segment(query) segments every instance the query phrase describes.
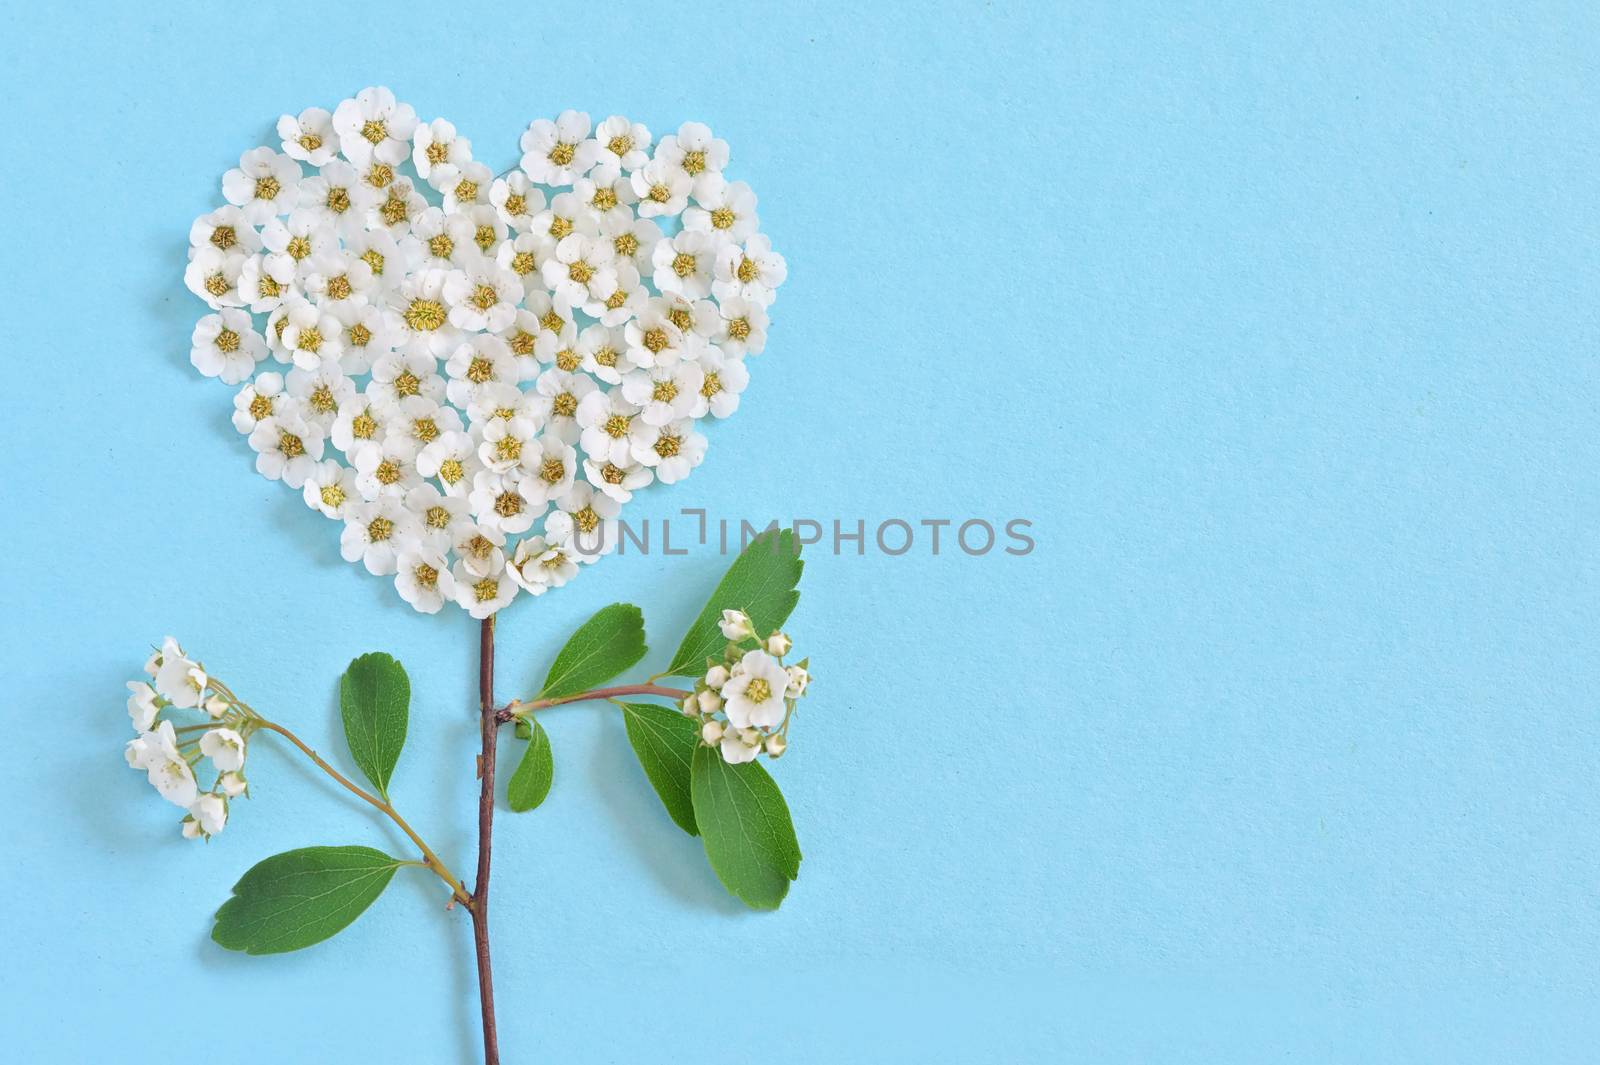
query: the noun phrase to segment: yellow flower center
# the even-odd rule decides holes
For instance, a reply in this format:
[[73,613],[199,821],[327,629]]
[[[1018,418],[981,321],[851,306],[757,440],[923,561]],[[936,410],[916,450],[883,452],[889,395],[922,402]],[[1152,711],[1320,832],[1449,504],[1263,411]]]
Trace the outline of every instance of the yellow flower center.
[[548,231],[550,236],[558,240],[570,235],[573,230],[573,222],[569,219],[559,216],[553,216]]
[[612,137],[607,144],[607,150],[620,157],[632,150],[633,142],[631,136],[625,134]]
[[364,411],[352,418],[351,430],[354,437],[360,439],[372,439],[376,434],[379,427],[376,419],[372,417],[370,413]]
[[409,217],[410,207],[408,202],[402,195],[398,195],[395,190],[392,190],[380,209],[380,215],[385,223],[389,225],[396,225],[404,221]]
[[521,496],[515,491],[506,491],[497,496],[494,505],[495,512],[503,518],[510,518],[520,514],[524,507],[524,502]]
[[625,478],[625,471],[611,463],[608,462],[602,469],[601,473],[602,477],[607,483],[615,485],[620,485]]
[[361,255],[362,261],[366,263],[372,271],[375,276],[381,276],[384,268],[384,258],[381,253],[373,249],[369,249]]
[[425,512],[424,520],[427,527],[434,529],[446,529],[451,521],[451,512],[444,505],[434,505]]
[[301,135],[298,139],[299,145],[308,152],[313,152],[319,150],[323,143],[322,139],[318,134],[307,132]]
[[768,682],[762,678],[755,678],[749,681],[745,691],[746,698],[753,703],[761,703],[767,701],[772,695],[771,688]]
[[332,413],[337,407],[336,399],[330,386],[322,382],[313,390],[308,398],[308,404],[315,413],[324,414]]
[[259,177],[255,184],[255,198],[262,200],[274,200],[281,191],[281,186],[275,177]]
[[598,187],[591,200],[591,205],[600,212],[609,211],[617,207],[619,202],[616,192],[610,187]]
[[250,401],[248,408],[251,417],[258,421],[266,418],[272,415],[274,410],[274,401],[272,397],[257,393]]
[[504,203],[504,209],[507,214],[514,216],[520,216],[526,213],[526,201],[524,196],[515,193],[506,195]]
[[647,330],[643,333],[643,342],[645,347],[654,354],[658,354],[668,346],[669,338],[664,329],[656,328]]
[[211,244],[220,250],[226,251],[238,243],[236,231],[232,226],[223,225],[215,227],[209,239]]
[[718,229],[728,229],[735,223],[736,217],[733,211],[726,207],[720,207],[710,212],[710,219],[713,226]]
[[452,255],[454,250],[454,241],[449,235],[441,233],[429,239],[428,246],[430,254],[437,258],[446,259]]
[[558,351],[555,356],[555,363],[558,368],[567,372],[574,372],[581,364],[581,360],[576,351],[569,348]]
[[363,324],[357,323],[350,327],[348,334],[351,345],[357,347],[365,347],[370,343],[372,336],[371,330]]
[[346,499],[346,494],[340,485],[335,484],[322,487],[319,494],[323,505],[331,509],[337,509],[343,505]]
[[751,333],[751,327],[747,318],[741,317],[730,321],[727,325],[727,332],[730,337],[741,340],[749,337]]
[[632,257],[639,249],[639,242],[637,236],[631,232],[624,232],[613,239],[614,250],[619,257]]
[[612,414],[605,421],[602,427],[604,432],[614,439],[620,439],[628,433],[631,420],[629,417],[619,414]]
[[503,436],[496,443],[496,455],[503,462],[516,462],[520,457],[523,445],[522,441],[512,436]]
[[347,189],[343,187],[330,187],[325,202],[326,208],[336,214],[342,214],[350,208],[351,204]]
[[615,367],[618,356],[618,353],[613,347],[607,346],[593,353],[593,361],[598,365],[609,367]]
[[280,438],[278,444],[278,450],[287,457],[292,458],[303,455],[305,451],[302,439],[297,435],[284,431],[280,431]]
[[408,369],[404,369],[394,378],[393,387],[397,397],[405,397],[420,395],[420,378],[414,373]]
[[736,275],[739,281],[747,284],[758,280],[760,276],[760,267],[752,258],[744,257],[737,268]]
[[656,203],[665,204],[671,199],[671,190],[668,185],[659,183],[651,186],[647,194],[647,198]]
[[461,462],[452,458],[441,462],[439,470],[439,478],[448,485],[453,485],[461,480],[464,476],[465,471]]
[[578,404],[576,396],[569,392],[563,392],[554,397],[552,401],[552,411],[557,416],[570,417],[575,414]]
[[682,165],[685,172],[692,176],[699,174],[706,169],[705,153],[701,151],[689,151],[684,154]]
[[672,261],[672,269],[678,277],[684,278],[694,273],[696,268],[696,256],[679,252]]
[[623,290],[619,288],[610,295],[605,301],[605,305],[608,309],[615,310],[622,308],[627,302],[628,294]]
[[[263,298],[274,298],[280,295],[282,290],[278,282],[268,274],[263,273],[259,277],[257,287],[259,295]],[[286,322],[286,319],[280,319],[280,323]],[[281,328],[279,334],[281,338]]]
[[509,343],[510,350],[517,356],[528,356],[534,353],[535,337],[526,331],[519,329],[511,339]]
[[296,345],[297,349],[314,354],[320,349],[323,339],[319,331],[314,328],[302,328],[299,333],[298,341]]
[[595,530],[599,524],[600,520],[599,516],[591,506],[586,506],[573,514],[573,520],[581,532],[589,533]]
[[492,286],[485,284],[479,284],[474,289],[471,298],[472,303],[477,309],[485,311],[495,306],[498,301],[498,295]]
[[369,170],[365,177],[368,184],[375,188],[382,189],[387,188],[394,179],[394,170],[388,164],[376,163]]
[[386,541],[392,534],[394,525],[392,520],[382,517],[372,518],[367,527],[369,541],[374,543]]
[[224,328],[219,332],[214,341],[215,348],[224,353],[231,353],[238,350],[241,345],[241,339],[238,333],[230,329]]
[[667,313],[668,320],[682,331],[688,332],[692,324],[692,315],[686,306],[675,303]]
[[663,380],[655,383],[652,394],[653,402],[670,403],[675,399],[678,393],[678,388],[675,382],[671,380]]
[[447,317],[445,309],[439,302],[429,299],[419,298],[411,301],[403,315],[404,320],[409,328],[416,331],[435,331],[444,325]]
[[522,251],[514,254],[511,260],[511,269],[520,276],[525,276],[533,272],[536,266],[536,259],[534,253],[527,251]]
[[206,278],[204,286],[211,295],[219,297],[225,294],[230,289],[230,285],[224,274],[216,273]]
[[436,586],[438,575],[437,569],[425,563],[418,563],[413,569],[413,577],[419,586],[432,589]]
[[480,188],[477,183],[467,179],[463,179],[459,182],[454,191],[455,198],[461,202],[468,202],[476,200]]
[[559,334],[565,326],[565,320],[556,312],[552,310],[545,313],[540,319],[540,324],[545,330]]
[[473,383],[480,384],[492,379],[494,375],[494,369],[491,359],[480,355],[474,357],[469,363],[466,373],[467,379]]
[[382,120],[370,119],[363,124],[361,131],[361,136],[371,143],[375,145],[384,140],[387,135],[386,125]]
[[443,164],[448,158],[450,146],[444,142],[434,141],[428,145],[425,155],[431,165]]
[[702,397],[709,399],[722,390],[719,373],[713,371],[705,374],[700,393]]
[[663,434],[658,438],[653,447],[656,453],[663,459],[676,456],[679,452],[681,444],[681,437]]
[[462,547],[475,558],[480,560],[485,559],[489,556],[495,545],[485,537],[480,534],[475,536]]
[[436,422],[433,418],[419,418],[413,420],[412,431],[414,436],[425,443],[431,442],[438,437],[440,431]]
[[327,283],[326,288],[327,295],[332,299],[341,300],[349,298],[353,290],[347,275],[340,275],[330,279]]
[[392,485],[400,480],[402,472],[398,462],[386,459],[374,470],[374,475],[379,482],[384,485]]
[[546,458],[541,465],[540,476],[547,484],[558,484],[565,478],[566,468],[564,462],[556,458]]
[[569,264],[569,279],[585,285],[593,276],[593,268],[582,259]]
[[297,261],[302,260],[311,254],[312,248],[311,243],[306,236],[296,236],[289,241],[286,247],[286,253],[293,259]]
[[496,241],[496,233],[493,227],[489,225],[480,225],[475,229],[474,240],[481,250],[486,252]]
[[492,578],[484,578],[473,584],[473,589],[476,600],[481,603],[493,601],[499,593],[498,581]]
[[575,156],[575,145],[564,142],[558,142],[551,150],[548,157],[550,161],[560,168],[571,164]]

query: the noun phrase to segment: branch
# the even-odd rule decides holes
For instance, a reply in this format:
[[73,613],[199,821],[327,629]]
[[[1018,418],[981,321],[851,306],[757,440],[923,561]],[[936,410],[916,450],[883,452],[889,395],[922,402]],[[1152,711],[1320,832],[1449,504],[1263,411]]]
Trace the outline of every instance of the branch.
[[497,723],[505,723],[537,710],[580,701],[604,700],[622,696],[637,695],[655,696],[680,701],[693,693],[648,683],[602,688],[550,699],[514,700],[496,713]]
[[476,880],[471,909],[479,984],[485,1059],[485,1065],[499,1065],[489,940],[488,917],[497,738],[499,723],[493,696],[495,616],[491,615],[480,624],[480,680],[481,752],[479,758],[479,775],[481,779],[478,822],[479,842]]

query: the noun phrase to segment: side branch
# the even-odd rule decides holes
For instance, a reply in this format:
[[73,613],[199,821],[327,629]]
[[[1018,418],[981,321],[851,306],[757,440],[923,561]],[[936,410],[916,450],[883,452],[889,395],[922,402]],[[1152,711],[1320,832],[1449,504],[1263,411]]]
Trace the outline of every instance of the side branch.
[[496,713],[496,721],[503,724],[537,710],[575,702],[612,699],[617,697],[637,695],[654,696],[680,701],[693,693],[688,691],[647,683],[602,688],[550,699],[514,700]]

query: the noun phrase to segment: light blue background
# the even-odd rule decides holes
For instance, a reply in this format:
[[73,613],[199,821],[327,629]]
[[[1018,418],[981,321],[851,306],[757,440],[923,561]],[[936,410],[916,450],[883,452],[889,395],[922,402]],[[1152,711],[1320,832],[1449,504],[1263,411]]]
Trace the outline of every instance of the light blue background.
[[[729,901],[632,765],[618,719],[589,706],[550,715],[559,782],[543,810],[498,824],[495,941],[503,1047],[510,1062],[1580,1061],[1598,1039],[1597,586],[1597,31],[1594,5],[1553,3],[647,4],[14,5],[8,10],[0,330],[6,356],[3,671],[8,691],[0,1020],[13,1061],[473,1061],[478,1044],[467,923],[410,873],[345,935],[302,955],[248,959],[208,942],[209,914],[250,863],[287,847],[336,841],[399,847],[398,836],[268,740],[251,755],[256,795],[209,847],[180,842],[174,813],[121,765],[123,682],[169,631],[262,708],[339,753],[333,681],[357,652],[390,649],[414,677],[412,737],[394,784],[398,803],[460,870],[471,866],[474,627],[457,613],[424,618],[337,555],[336,528],[255,473],[228,421],[229,390],[186,365],[195,302],[180,282],[188,222],[218,200],[217,178],[278,116],[382,81],[428,116],[451,116],[498,170],[528,119],[570,106],[637,117],[659,132],[696,117],[725,136],[791,269],[751,391],[694,479],[643,504],[659,515],[686,504],[753,518],[1032,518],[1040,546],[1030,557],[811,557],[792,628],[820,678],[778,776],[796,813],[806,864],[782,912],[754,916]],[[665,656],[725,562],[702,550],[685,560],[611,559],[563,593],[515,605],[502,622],[500,696],[529,692],[567,631],[603,603],[630,598]]]

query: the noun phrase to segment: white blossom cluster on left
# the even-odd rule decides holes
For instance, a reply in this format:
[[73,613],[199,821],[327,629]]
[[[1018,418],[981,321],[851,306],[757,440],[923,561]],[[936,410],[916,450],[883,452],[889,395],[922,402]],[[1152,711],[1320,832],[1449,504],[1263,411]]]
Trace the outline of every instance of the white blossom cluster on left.
[[[523,592],[539,596],[616,546],[619,508],[653,480],[670,484],[686,478],[706,452],[699,422],[732,414],[748,381],[745,359],[763,352],[774,295],[788,268],[761,233],[750,186],[727,178],[728,144],[692,121],[658,140],[642,124],[615,115],[596,124],[576,110],[533,122],[521,138],[521,165],[498,177],[473,156],[471,144],[444,118],[425,123],[385,88],[368,88],[330,112],[314,107],[278,121],[279,145],[248,150],[221,181],[226,205],[194,221],[185,284],[211,308],[193,331],[191,361],[200,372],[238,386],[232,422],[256,451],[258,472],[302,491],[308,506],[343,524],[342,556],[394,581],[405,601],[430,614],[452,601],[483,619]],[[285,369],[256,370],[268,357]]]
[[[228,821],[229,801],[248,792],[244,771],[248,738],[261,721],[257,715],[194,659],[190,659],[170,635],[145,663],[146,679],[128,682],[128,711],[137,736],[125,746],[125,756],[129,767],[146,772],[150,783],[162,797],[186,811],[181,830],[186,838],[207,838],[221,831]],[[197,772],[208,762],[214,774],[210,786],[202,792]],[[174,724],[172,711],[198,711],[197,722]]]

